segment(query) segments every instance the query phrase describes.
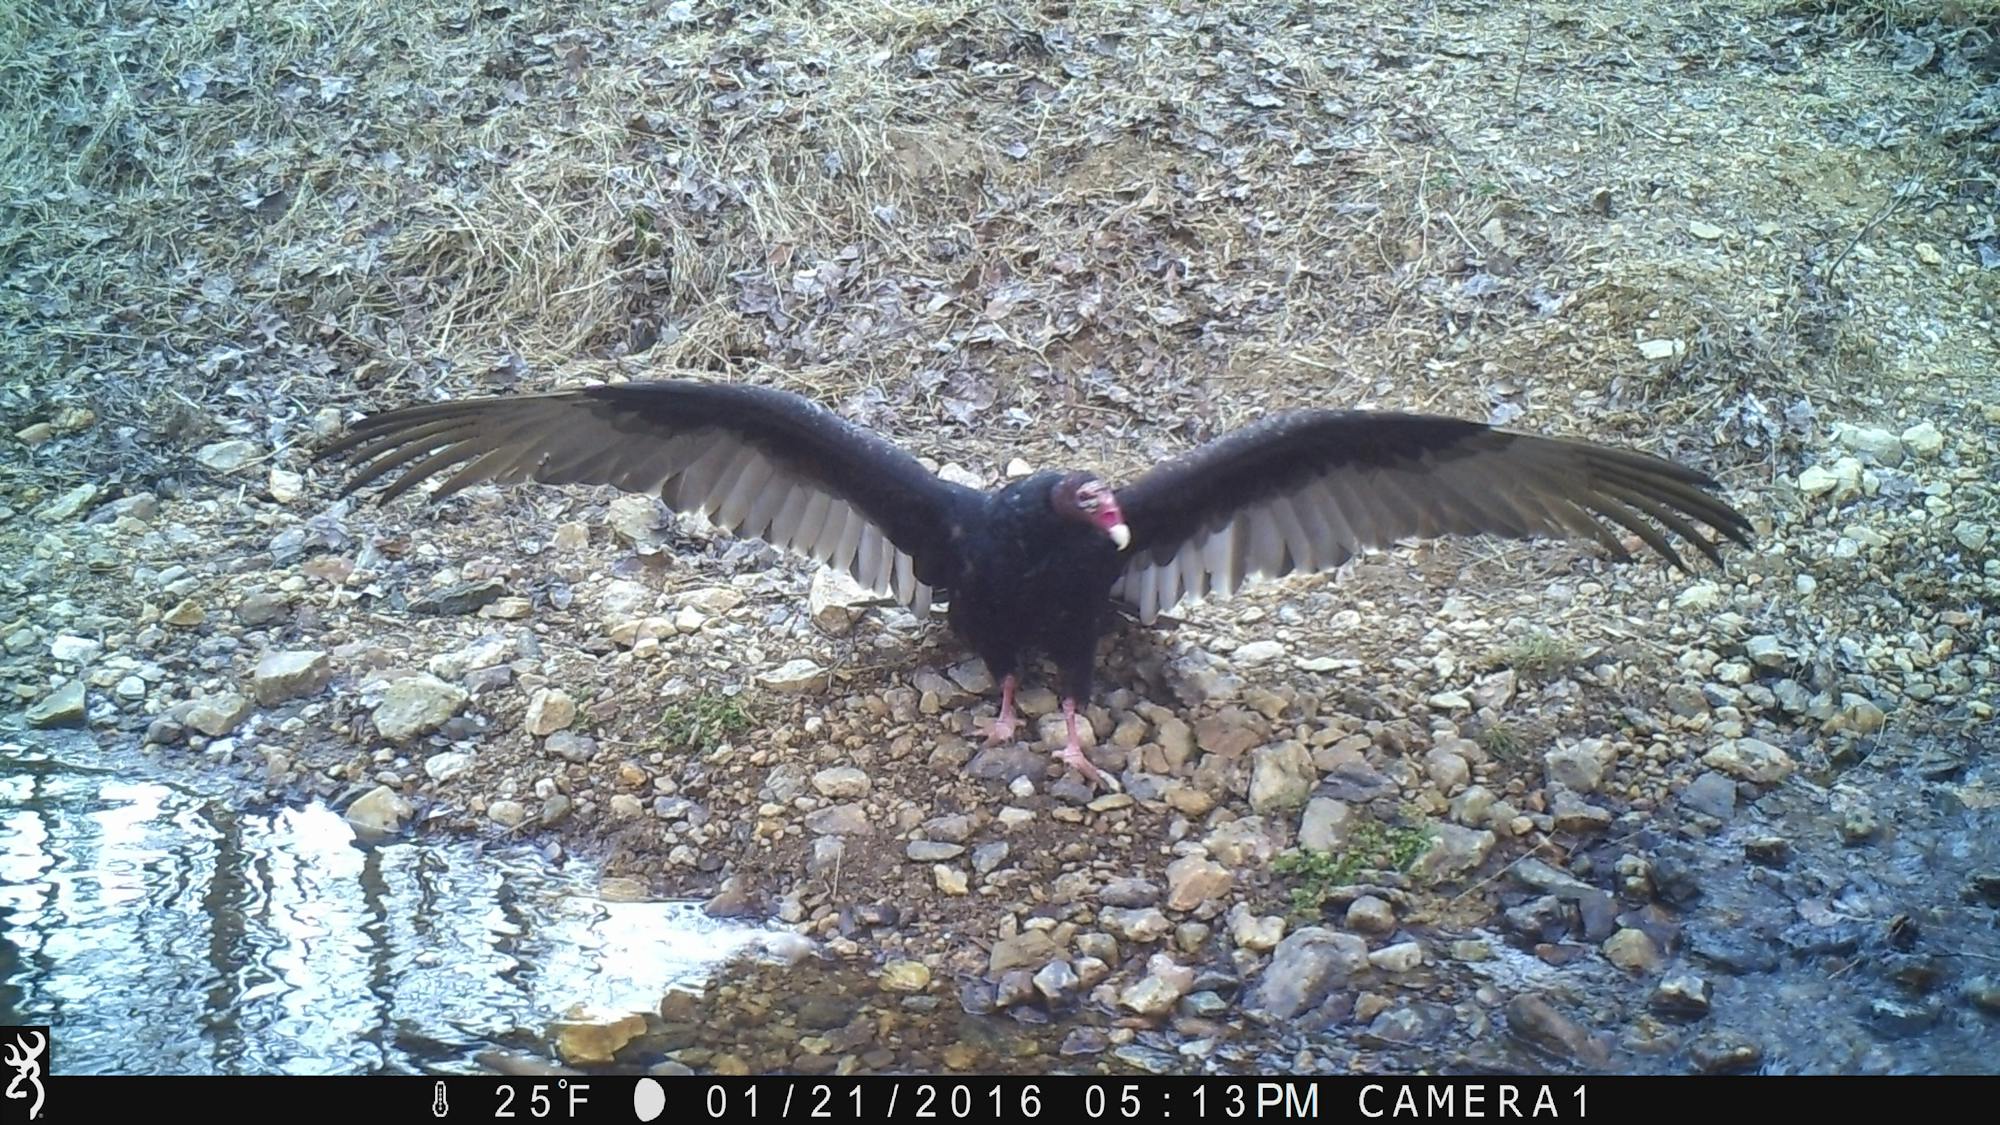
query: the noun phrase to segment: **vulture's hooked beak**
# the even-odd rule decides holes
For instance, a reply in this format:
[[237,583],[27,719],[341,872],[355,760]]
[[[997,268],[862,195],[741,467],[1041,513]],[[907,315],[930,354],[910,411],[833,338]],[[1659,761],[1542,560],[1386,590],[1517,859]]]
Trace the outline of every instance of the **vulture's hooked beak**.
[[1091,512],[1093,520],[1114,543],[1120,551],[1126,550],[1131,542],[1131,532],[1116,501],[1108,496]]
[[1080,489],[1076,499],[1077,508],[1086,519],[1109,537],[1121,552],[1128,548],[1133,537],[1114,494],[1100,484],[1091,481],[1086,490]]

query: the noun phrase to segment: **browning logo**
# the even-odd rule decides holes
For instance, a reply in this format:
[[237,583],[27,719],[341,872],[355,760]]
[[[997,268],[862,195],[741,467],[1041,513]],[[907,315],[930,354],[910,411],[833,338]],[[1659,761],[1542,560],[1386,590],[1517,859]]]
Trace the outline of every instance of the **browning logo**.
[[37,1120],[44,1101],[44,1089],[41,1081],[49,1043],[47,1026],[0,1028],[0,1060],[15,1072],[5,1088],[5,1098],[15,1100],[29,1100],[26,1119],[31,1122]]

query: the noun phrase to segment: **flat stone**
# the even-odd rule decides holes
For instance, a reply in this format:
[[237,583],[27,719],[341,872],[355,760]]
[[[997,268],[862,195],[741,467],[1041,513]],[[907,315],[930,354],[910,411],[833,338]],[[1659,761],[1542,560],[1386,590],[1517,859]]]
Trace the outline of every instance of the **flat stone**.
[[1756,666],[1769,669],[1783,668],[1791,659],[1778,637],[1767,634],[1750,637],[1745,643],[1745,654]]
[[622,495],[615,498],[607,505],[606,522],[616,537],[638,548],[650,547],[664,541],[666,530],[672,526],[673,514],[658,497],[650,495]]
[[317,693],[327,685],[331,677],[331,664],[327,652],[311,650],[266,652],[253,670],[252,687],[258,702],[266,706],[272,706],[288,700]]
[[1099,923],[1111,934],[1122,940],[1143,944],[1158,941],[1171,931],[1172,923],[1162,911],[1155,907],[1137,908],[1123,908],[1109,907],[1099,911]]
[[544,737],[569,727],[577,717],[577,707],[572,695],[559,688],[543,688],[535,691],[526,710],[524,721],[528,733],[534,737]]
[[101,654],[103,647],[97,640],[68,634],[59,634],[49,645],[50,655],[59,662],[78,665],[87,664],[94,660]]
[[79,726],[86,720],[86,690],[82,680],[73,680],[36,702],[26,712],[26,722],[31,727],[39,729]]
[[1839,458],[1832,466],[1811,466],[1804,470],[1798,478],[1798,488],[1807,496],[1829,495],[1837,503],[1859,495],[1863,487],[1863,466],[1858,459],[1851,457]]
[[268,473],[267,486],[273,500],[282,504],[291,504],[297,501],[304,493],[305,480],[302,474],[285,469],[273,468]]
[[444,751],[426,758],[424,762],[425,773],[435,782],[444,782],[464,772],[472,763],[474,757],[471,753],[459,751]]
[[744,594],[730,587],[710,587],[685,592],[679,595],[677,601],[680,606],[691,607],[709,616],[720,616],[740,606],[744,600]]
[[1711,1009],[1712,989],[1708,981],[1692,973],[1681,972],[1667,976],[1655,988],[1649,1000],[1652,1010],[1662,1015],[1679,1019],[1694,1019],[1707,1015]]
[[1298,809],[1307,803],[1317,778],[1310,752],[1302,742],[1286,741],[1257,749],[1254,754],[1249,800],[1253,809],[1262,815]]
[[597,749],[597,744],[595,738],[566,731],[559,731],[549,736],[544,745],[549,752],[566,761],[577,763],[586,763],[594,757]]
[[506,590],[505,581],[499,578],[489,578],[480,581],[455,585],[414,597],[409,604],[410,613],[430,616],[463,616],[473,614],[502,597]]
[[1702,760],[1705,765],[1729,775],[1758,784],[1775,784],[1788,778],[1795,770],[1796,764],[1789,754],[1780,748],[1754,738],[1738,738],[1726,741],[1704,754]]
[[1266,863],[1276,854],[1278,848],[1269,831],[1264,816],[1253,815],[1226,822],[1218,826],[1202,839],[1203,845],[1215,860],[1234,869]]
[[92,524],[115,523],[122,520],[132,520],[142,524],[148,524],[154,521],[159,512],[158,496],[150,492],[137,492],[109,501],[92,513],[85,522]]
[[1192,910],[1205,902],[1227,893],[1233,885],[1234,877],[1230,871],[1213,861],[1193,856],[1185,856],[1168,865],[1167,871],[1168,887],[1167,908],[1182,911]]
[[811,857],[808,862],[808,870],[814,875],[826,875],[838,871],[844,862],[846,853],[844,841],[838,836],[828,835],[815,839]]
[[1240,707],[1230,707],[1196,721],[1193,730],[1195,740],[1203,752],[1229,758],[1235,758],[1264,743],[1269,736],[1269,724],[1262,716]]
[[1575,745],[1550,750],[1544,756],[1546,775],[1549,781],[1579,793],[1592,793],[1602,785],[1608,763],[1603,742],[1597,739],[1588,739]]
[[501,620],[522,620],[532,615],[534,605],[528,598],[517,596],[504,596],[478,610],[480,617]]
[[395,791],[385,786],[378,786],[351,804],[344,817],[357,834],[369,837],[377,837],[397,833],[414,813],[414,806]]
[[1397,921],[1393,906],[1389,902],[1372,895],[1361,895],[1351,902],[1345,915],[1346,923],[1349,928],[1362,933],[1382,935],[1390,933],[1395,929]]
[[1728,820],[1734,815],[1737,797],[1736,782],[1718,772],[1708,771],[1698,776],[1683,792],[1680,799],[1683,805],[1720,820]]
[[401,677],[389,685],[375,711],[373,717],[379,734],[390,741],[406,741],[438,729],[451,719],[469,698],[464,690],[428,674]]
[[1345,847],[1354,824],[1354,813],[1347,802],[1324,797],[1314,797],[1307,804],[1298,832],[1299,847],[1306,850],[1323,853],[1336,852]]
[[1367,965],[1367,944],[1362,938],[1320,927],[1305,927],[1286,937],[1278,946],[1271,961],[1248,998],[1246,1005],[1279,1020],[1291,1019],[1321,1003],[1334,988],[1344,985],[1353,974]]
[[1146,976],[1120,993],[1119,1003],[1140,1016],[1157,1017],[1169,1014],[1191,985],[1194,975],[1193,970],[1179,965],[1164,954],[1155,954],[1149,961],[1149,970]]
[[1835,437],[1839,444],[1853,452],[1871,457],[1876,463],[1886,466],[1894,466],[1902,460],[1904,455],[1903,443],[1897,435],[1881,428],[1849,425],[1835,426]]
[[825,768],[815,773],[811,780],[812,787],[823,796],[837,800],[853,800],[867,796],[872,788],[872,781],[864,771],[850,766]]
[[1449,794],[1468,783],[1471,776],[1470,766],[1464,756],[1438,746],[1424,755],[1425,773],[1440,793]]
[[1617,931],[1605,941],[1602,948],[1607,959],[1620,968],[1632,972],[1651,972],[1657,969],[1661,963],[1662,957],[1657,945],[1644,931],[1632,928],[1625,928]]
[[249,698],[237,693],[230,692],[204,697],[188,709],[186,724],[212,738],[220,738],[234,731],[251,713],[254,705]]
[[1926,421],[1907,428],[1900,435],[1900,441],[1913,455],[1926,458],[1934,456],[1941,452],[1945,443],[1943,436],[1933,423]]
[[528,812],[523,802],[511,799],[503,799],[490,802],[487,808],[487,816],[494,822],[506,828],[517,828],[527,820]]
[[1230,914],[1230,935],[1235,945],[1253,952],[1266,952],[1275,948],[1282,939],[1286,929],[1286,919],[1279,915],[1260,916],[1253,913],[1240,903]]
[[1159,885],[1150,880],[1133,877],[1123,877],[1107,883],[1098,893],[1099,901],[1106,906],[1118,908],[1141,908],[1157,905],[1162,892]]
[[252,627],[270,624],[283,620],[290,613],[290,603],[283,595],[265,591],[251,591],[235,608],[236,618],[241,624]]
[[912,960],[894,960],[885,965],[877,981],[887,991],[905,993],[916,993],[926,990],[932,978],[930,970],[920,962]]
[[1391,945],[1369,953],[1368,958],[1371,965],[1386,972],[1399,973],[1408,972],[1423,964],[1424,953],[1420,942],[1408,941]]
[[1600,832],[1608,828],[1615,818],[1609,810],[1589,803],[1578,795],[1566,789],[1556,789],[1551,806],[1551,812],[1556,831],[1577,834]]
[[1724,1031],[1701,1036],[1689,1043],[1688,1056],[1698,1073],[1715,1075],[1750,1073],[1762,1064],[1764,1053],[1761,1046],[1740,1033]]
[[1010,852],[1010,845],[1004,841],[991,841],[977,846],[973,849],[971,861],[974,871],[981,875],[990,874],[1006,861]]
[[1241,645],[1231,654],[1234,661],[1241,666],[1252,666],[1282,659],[1286,654],[1285,646],[1281,643],[1273,640],[1258,640]]
[[960,844],[965,843],[971,838],[974,828],[971,818],[966,814],[960,813],[933,817],[923,823],[923,828],[926,836],[931,839]]
[[1721,587],[1713,581],[1704,580],[1690,584],[1677,595],[1674,602],[1676,608],[1685,610],[1702,611],[1713,609],[1721,603],[1723,595]]
[[843,572],[823,567],[816,571],[808,592],[808,611],[811,619],[820,630],[834,636],[846,635],[865,611],[865,606],[877,597],[865,589]]
[[1487,830],[1475,830],[1443,821],[1431,827],[1432,843],[1412,867],[1412,874],[1433,884],[1471,872],[1484,863],[1497,842],[1496,834]]
[[1508,1031],[1515,1037],[1561,1059],[1573,1061],[1591,1067],[1602,1067],[1610,1061],[1609,1047],[1577,1021],[1560,1011],[1543,996],[1531,993],[1522,993],[1509,1000],[1505,1010]]
[[1032,979],[1036,989],[1053,1005],[1067,1002],[1080,983],[1080,976],[1067,960],[1059,958],[1050,962],[1033,975]]
[[52,521],[62,521],[72,519],[81,513],[99,495],[95,484],[85,483],[68,490],[46,505],[40,513],[43,518]]
[[554,1021],[551,1028],[559,1057],[573,1065],[606,1065],[613,1062],[618,1052],[646,1032],[646,1020],[641,1014],[580,1007],[570,1010],[565,1019]]
[[808,814],[805,819],[806,828],[816,834],[831,835],[852,835],[861,836],[872,835],[874,831],[865,811],[859,804],[843,803],[816,810]]
[[798,658],[788,661],[777,668],[761,674],[756,679],[761,686],[774,691],[798,694],[825,692],[831,681],[826,669],[809,659]]
[[1057,948],[1053,940],[1046,932],[1039,930],[1027,930],[995,943],[989,955],[989,976],[995,977],[1014,969],[1039,969],[1056,955]]
[[243,439],[231,439],[202,445],[195,453],[195,461],[207,468],[221,472],[232,472],[242,468],[256,458],[260,452],[260,448],[255,442]]

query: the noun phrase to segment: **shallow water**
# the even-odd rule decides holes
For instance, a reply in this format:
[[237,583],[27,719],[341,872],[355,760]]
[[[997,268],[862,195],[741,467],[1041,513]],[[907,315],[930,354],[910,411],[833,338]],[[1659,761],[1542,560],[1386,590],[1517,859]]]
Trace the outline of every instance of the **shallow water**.
[[50,1023],[61,1073],[385,1073],[478,1071],[475,1054],[498,1046],[544,1055],[544,1028],[576,1002],[652,1011],[669,986],[704,980],[718,964],[761,939],[762,931],[714,921],[690,904],[606,902],[594,897],[595,874],[578,864],[556,869],[530,848],[495,849],[456,839],[364,846],[329,807],[239,809],[222,781],[211,792],[148,769],[144,759],[101,750],[90,738],[0,737],[0,1024]]

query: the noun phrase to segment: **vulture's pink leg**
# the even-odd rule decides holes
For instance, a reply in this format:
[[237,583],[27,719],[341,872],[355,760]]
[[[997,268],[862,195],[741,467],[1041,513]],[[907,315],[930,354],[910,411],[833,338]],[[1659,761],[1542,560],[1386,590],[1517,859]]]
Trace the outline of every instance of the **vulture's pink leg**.
[[999,716],[994,720],[989,728],[986,741],[990,745],[1012,740],[1016,729],[1016,719],[1014,707],[1014,698],[1017,686],[1017,678],[1011,674],[1004,677],[1002,683],[1003,696]]
[[1110,788],[1102,774],[1086,757],[1080,743],[1075,699],[1064,699],[1063,704],[1067,733],[1066,746],[1057,756],[1059,760],[1100,788]]

